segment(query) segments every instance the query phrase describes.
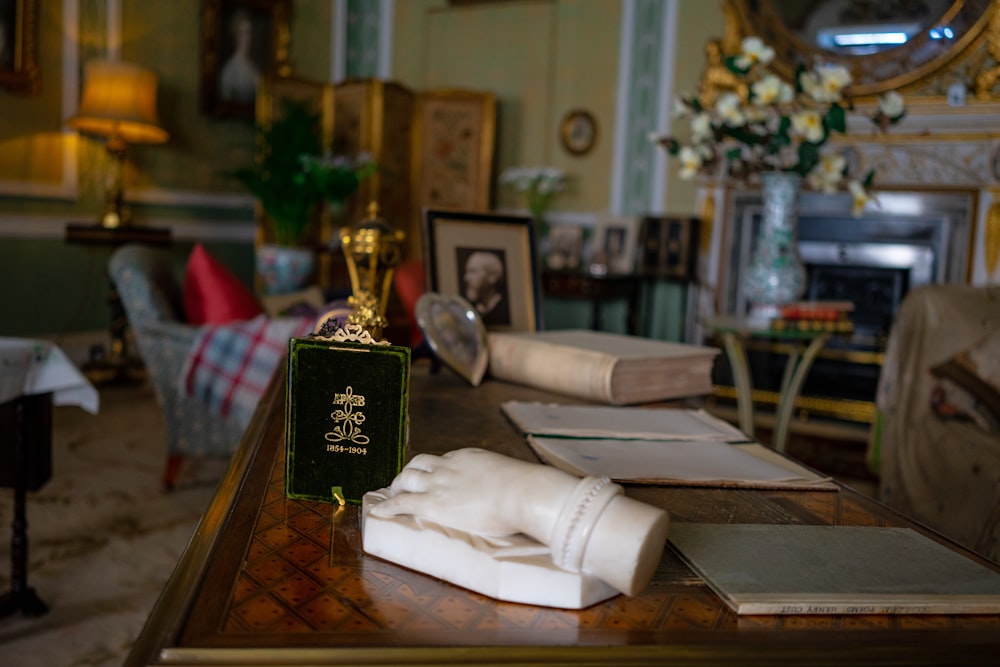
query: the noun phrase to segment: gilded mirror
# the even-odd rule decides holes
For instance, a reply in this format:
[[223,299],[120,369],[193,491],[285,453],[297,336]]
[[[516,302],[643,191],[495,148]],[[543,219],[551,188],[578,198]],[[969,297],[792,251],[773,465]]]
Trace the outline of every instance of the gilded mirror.
[[[726,0],[727,30],[724,48],[730,53],[738,49],[738,40],[747,35],[757,35],[776,50],[774,67],[782,75],[791,78],[797,65],[820,59],[843,64],[850,69],[854,83],[851,91],[857,96],[875,95],[890,90],[915,90],[926,88],[929,80],[950,72],[959,58],[973,57],[965,70],[956,70],[942,88],[960,77],[973,89],[978,71],[997,65],[1000,59],[981,51],[984,41],[997,42],[997,27],[990,20],[996,9],[996,0],[820,0],[813,2],[798,0]],[[932,89],[926,93],[933,94],[943,91]]]

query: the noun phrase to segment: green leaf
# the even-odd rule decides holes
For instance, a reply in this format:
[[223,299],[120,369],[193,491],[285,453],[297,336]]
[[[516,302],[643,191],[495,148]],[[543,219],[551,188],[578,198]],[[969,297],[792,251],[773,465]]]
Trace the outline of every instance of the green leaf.
[[875,169],[870,169],[866,174],[864,178],[861,183],[866,190],[871,188],[875,174]]
[[737,56],[727,56],[724,61],[727,68],[732,72],[741,76],[746,74],[749,70],[739,67],[736,63]]
[[804,176],[818,164],[820,156],[819,144],[815,144],[807,142],[803,142],[799,145],[798,152],[798,164],[797,171]]
[[836,103],[832,103],[824,120],[824,124],[827,130],[842,133],[846,133],[846,113],[843,107]]

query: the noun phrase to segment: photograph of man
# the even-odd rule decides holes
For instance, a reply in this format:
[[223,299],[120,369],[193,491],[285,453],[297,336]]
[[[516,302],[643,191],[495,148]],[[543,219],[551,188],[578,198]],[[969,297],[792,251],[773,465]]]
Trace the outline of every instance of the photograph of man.
[[456,258],[459,271],[459,282],[463,287],[463,294],[466,300],[470,302],[480,315],[485,325],[511,325],[511,319],[506,277],[506,258],[503,250],[468,248],[456,248]]
[[260,67],[255,56],[259,50],[254,40],[256,33],[263,31],[263,20],[260,26],[256,26],[254,18],[249,11],[243,8],[237,8],[223,23],[224,31],[222,44],[224,53],[230,54],[220,70],[218,85],[219,98],[227,102],[243,104],[252,103],[255,98]]

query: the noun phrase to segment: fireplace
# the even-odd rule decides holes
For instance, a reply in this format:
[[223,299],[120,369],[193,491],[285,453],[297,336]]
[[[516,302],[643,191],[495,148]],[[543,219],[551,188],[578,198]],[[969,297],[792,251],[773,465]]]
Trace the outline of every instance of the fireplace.
[[[932,282],[965,282],[969,265],[968,254],[975,211],[976,193],[971,191],[898,191],[879,194],[880,206],[854,219],[847,196],[803,193],[799,211],[799,250],[807,270],[806,299],[847,300],[855,303],[853,335],[833,339],[817,359],[796,405],[800,412],[868,423],[874,412],[873,402],[888,333],[902,299],[910,289]],[[759,193],[739,190],[731,197],[732,222],[721,250],[721,266],[732,268],[722,272],[718,294],[718,313],[745,314],[749,308],[740,278],[748,263],[762,214]],[[748,343],[748,359],[754,380],[755,402],[767,405],[776,403],[787,351],[780,343],[758,340]],[[726,358],[720,358],[714,378],[721,399],[736,396]]]

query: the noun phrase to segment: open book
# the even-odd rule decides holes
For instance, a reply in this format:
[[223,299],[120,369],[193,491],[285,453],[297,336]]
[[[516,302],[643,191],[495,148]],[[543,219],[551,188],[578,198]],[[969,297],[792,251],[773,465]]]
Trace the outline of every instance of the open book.
[[502,404],[502,410],[527,437],[527,442],[539,458],[548,464],[578,476],[607,476],[617,482],[698,486],[837,490],[837,485],[829,479],[748,438],[735,427],[700,410],[553,405],[510,401]]

